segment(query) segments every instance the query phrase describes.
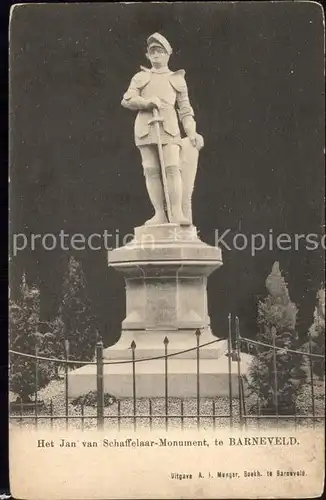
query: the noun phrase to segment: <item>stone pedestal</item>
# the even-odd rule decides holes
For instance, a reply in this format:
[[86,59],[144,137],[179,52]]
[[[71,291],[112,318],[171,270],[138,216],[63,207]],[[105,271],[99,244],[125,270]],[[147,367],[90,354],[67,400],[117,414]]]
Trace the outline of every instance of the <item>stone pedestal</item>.
[[[126,286],[126,316],[122,323],[122,333],[118,342],[105,350],[105,361],[113,363],[104,366],[104,383],[105,391],[119,397],[132,397],[132,363],[117,364],[117,361],[132,360],[131,342],[137,344],[134,351],[136,360],[164,356],[165,350],[164,338],[168,339],[167,354],[180,353],[168,358],[169,396],[196,396],[197,358],[197,341],[196,330],[200,328],[199,344],[209,344],[200,348],[200,383],[202,396],[228,395],[228,376],[226,352],[227,345],[225,340],[219,341],[211,332],[207,304],[207,280],[210,274],[222,265],[221,249],[206,244],[199,239],[195,226],[180,226],[173,223],[154,226],[142,226],[135,229],[135,238],[125,246],[109,252],[108,259],[109,266],[123,274]],[[164,396],[164,379],[165,359],[136,362],[136,384],[138,397],[157,397]],[[90,365],[80,368],[70,375],[69,385],[71,398],[96,388],[95,365]]]

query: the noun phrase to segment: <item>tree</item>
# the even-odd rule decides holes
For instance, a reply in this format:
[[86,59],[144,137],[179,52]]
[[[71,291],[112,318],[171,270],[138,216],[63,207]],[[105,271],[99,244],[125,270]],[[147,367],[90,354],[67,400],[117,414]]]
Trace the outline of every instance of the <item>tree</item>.
[[57,339],[57,347],[56,354],[60,357],[64,357],[65,353],[65,341],[69,341],[69,358],[72,360],[89,360],[93,359],[95,352],[95,347],[98,336],[98,331],[95,318],[92,313],[90,300],[87,295],[87,288],[85,276],[81,265],[74,257],[70,257],[68,265],[68,270],[64,278],[61,303],[59,307],[58,317],[53,322],[54,332]]
[[258,336],[258,341],[271,345],[275,342],[275,346],[283,349],[275,349],[276,357],[276,370],[277,392],[275,390],[275,377],[273,348],[261,346],[257,347],[257,353],[250,367],[248,380],[250,392],[256,395],[259,400],[262,413],[269,414],[275,414],[277,405],[279,413],[289,414],[295,412],[295,401],[301,387],[305,383],[306,375],[302,365],[304,361],[301,355],[288,351],[288,349],[295,350],[299,348],[298,334],[295,330],[297,311],[296,305],[291,301],[286,283],[280,271],[279,263],[275,261],[271,272],[266,281],[266,287],[269,293],[265,300],[260,302],[258,306],[258,322],[260,329]]
[[[10,349],[22,353],[35,355],[35,349],[38,348],[39,353],[45,356],[49,356],[50,352],[50,346],[54,339],[51,332],[41,333],[40,328],[41,324],[40,319],[40,293],[37,287],[29,287],[26,282],[24,275],[20,289],[20,298],[15,302],[10,299],[9,308],[10,337],[9,341]],[[35,392],[36,384],[36,366],[35,359],[15,354],[11,354],[9,376],[9,383],[11,391],[17,394],[17,401],[27,402],[31,401],[30,396]],[[38,379],[37,390],[47,385],[53,375],[53,364],[45,361],[39,360],[37,366],[37,381]]]
[[[325,289],[323,286],[317,293],[317,303],[315,307],[314,313],[314,317],[313,322],[309,330],[308,336],[311,340],[311,353],[317,354],[325,356]],[[313,358],[313,370],[316,375],[322,380],[324,376],[325,366],[325,359]]]

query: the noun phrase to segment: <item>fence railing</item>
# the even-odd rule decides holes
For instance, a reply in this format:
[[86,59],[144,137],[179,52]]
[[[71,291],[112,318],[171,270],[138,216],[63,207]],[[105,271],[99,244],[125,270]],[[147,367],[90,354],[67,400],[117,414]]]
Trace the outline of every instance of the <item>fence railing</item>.
[[[240,353],[241,345],[246,344],[247,348],[247,352],[252,352],[250,348],[253,347],[256,349],[256,356],[259,356],[259,347],[272,352],[272,360],[273,364],[272,375],[270,382],[273,389],[274,397],[273,413],[263,414],[261,410],[261,399],[257,396],[257,411],[253,413],[246,412],[245,403],[246,399],[244,386],[243,382],[244,378],[241,372],[241,366],[238,360],[239,388],[240,399],[243,404],[239,403],[241,416],[240,421],[246,428],[248,420],[255,420],[260,427],[260,419],[267,420],[275,420],[277,427],[281,418],[283,420],[292,420],[296,428],[298,420],[310,420],[314,429],[316,422],[325,420],[324,407],[322,412],[317,413],[315,406],[316,397],[315,392],[315,380],[313,368],[314,360],[325,360],[325,356],[320,354],[312,353],[312,340],[309,336],[308,345],[308,352],[300,350],[296,350],[283,346],[276,346],[277,331],[275,326],[271,326],[270,331],[272,340],[272,344],[241,337],[238,317],[236,317],[236,338],[237,352]],[[283,387],[279,387],[277,361],[278,354],[292,354],[308,358],[310,394],[311,411],[310,415],[297,413],[296,403],[294,402],[294,414],[281,414],[279,411],[279,391]],[[323,388],[323,400],[325,396]]]
[[[46,356],[35,349],[35,354],[24,353],[13,350],[9,351],[11,356],[19,356],[34,361],[35,377],[34,403],[31,414],[26,412],[24,403],[20,402],[17,410],[10,413],[10,419],[18,422],[21,427],[25,422],[32,422],[36,428],[40,421],[49,421],[51,429],[56,421],[64,421],[67,430],[72,422],[79,421],[82,431],[86,426],[86,421],[95,421],[98,429],[103,429],[107,421],[120,430],[123,422],[131,422],[135,431],[140,420],[143,427],[146,422],[151,430],[158,420],[167,430],[171,422],[179,421],[182,430],[188,422],[195,422],[198,430],[203,424],[216,428],[218,423],[225,425],[226,420],[231,429],[235,424],[246,428],[249,422],[254,420],[258,426],[269,419],[278,425],[281,420],[293,421],[295,426],[301,420],[312,420],[313,426],[324,419],[324,414],[316,411],[315,401],[316,399],[313,366],[314,359],[326,359],[323,355],[312,353],[310,339],[308,352],[283,348],[275,344],[275,331],[272,335],[273,343],[269,344],[241,337],[240,332],[239,318],[235,317],[235,341],[233,345],[232,317],[229,313],[227,348],[228,364],[228,397],[223,399],[229,411],[220,413],[221,398],[205,398],[205,404],[202,404],[200,362],[202,348],[225,340],[220,338],[200,345],[201,330],[197,329],[194,333],[196,338],[195,347],[176,352],[169,352],[169,337],[164,337],[164,355],[146,358],[137,358],[137,347],[135,341],[131,343],[131,360],[113,361],[104,360],[102,340],[96,344],[95,361],[80,361],[69,359],[69,344],[65,343],[65,359]],[[300,414],[295,411],[293,414],[280,415],[278,402],[280,389],[278,380],[277,357],[280,351],[308,357],[311,398],[311,414]],[[245,375],[242,371],[241,358],[243,354],[242,348],[245,344],[248,353],[255,347],[257,356],[260,348],[272,350],[273,364],[271,382],[274,392],[274,413],[266,415],[262,410],[260,398],[257,397],[256,412],[247,411],[248,396],[246,390]],[[196,397],[190,401],[182,398],[173,401],[173,412],[169,411],[171,404],[169,392],[169,358],[195,351],[196,367]],[[89,409],[83,400],[80,401],[78,414],[72,414],[71,406],[69,402],[69,367],[91,365],[96,365],[96,413],[89,413]],[[164,359],[164,396],[158,409],[154,399],[146,398],[147,409],[139,411],[138,404],[140,400],[137,396],[137,363]],[[64,413],[57,414],[53,397],[45,408],[39,408],[39,367],[41,362],[59,364],[64,367]],[[132,397],[126,400],[114,399],[114,403],[105,412],[104,365],[131,364]],[[232,367],[232,363],[236,363],[237,392],[235,391]],[[126,405],[128,411],[123,411]]]

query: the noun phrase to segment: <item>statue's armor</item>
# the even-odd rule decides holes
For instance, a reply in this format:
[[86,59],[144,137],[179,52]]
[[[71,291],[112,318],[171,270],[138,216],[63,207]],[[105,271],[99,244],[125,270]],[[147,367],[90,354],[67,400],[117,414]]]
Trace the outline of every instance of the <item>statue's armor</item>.
[[[160,126],[161,141],[163,145],[168,143],[181,144],[181,139],[177,113],[178,113],[181,123],[186,116],[193,116],[194,113],[189,101],[187,85],[185,79],[185,74],[184,70],[180,70],[173,72],[166,68],[163,71],[141,67],[141,71],[136,74],[132,79],[129,87],[123,98],[128,108],[128,101],[132,102],[132,98],[139,97],[146,99],[157,97],[161,100],[162,106],[159,111],[163,121]],[[157,136],[153,125],[149,125],[149,121],[153,118],[152,110],[140,109],[136,118],[134,132],[136,146],[143,146],[157,143]]]

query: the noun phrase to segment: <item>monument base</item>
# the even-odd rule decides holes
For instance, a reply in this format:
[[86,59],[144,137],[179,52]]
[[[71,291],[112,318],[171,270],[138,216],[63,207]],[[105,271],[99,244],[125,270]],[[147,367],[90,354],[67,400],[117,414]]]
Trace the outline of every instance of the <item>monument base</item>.
[[132,351],[131,344],[135,343],[135,359],[141,359],[161,357],[165,356],[166,352],[171,358],[186,359],[197,359],[197,340],[196,331],[200,332],[198,339],[200,347],[200,359],[216,359],[226,352],[227,346],[226,340],[218,338],[212,335],[209,327],[204,329],[194,330],[187,329],[183,330],[172,330],[164,329],[155,331],[139,330],[124,330],[118,342],[114,345],[105,349],[104,354],[105,360],[132,360]]
[[[212,335],[207,307],[207,277],[222,265],[222,257],[220,248],[210,246],[201,241],[194,226],[184,227],[174,224],[164,224],[155,226],[142,226],[135,229],[135,238],[125,246],[109,252],[109,265],[124,274],[126,289],[126,316],[122,323],[122,333],[118,342],[104,351],[104,391],[118,398],[133,397],[134,386],[136,390],[136,397],[151,398],[165,396],[166,379],[169,397],[197,397],[198,382],[201,397],[229,396],[229,372],[227,352],[227,342]],[[69,397],[76,397],[96,389],[96,365],[88,365],[69,373]],[[231,376],[234,396],[237,391],[237,364],[232,362]]]
[[[204,331],[199,337],[199,349],[197,349],[197,336],[192,332],[175,332],[167,337],[168,332],[124,332],[117,344],[104,350],[104,391],[118,398],[133,398],[133,351],[130,347],[130,341],[135,341],[136,347],[134,351],[135,359],[135,385],[137,398],[165,397],[165,373],[167,373],[168,389],[168,397],[184,398],[197,396],[197,383],[199,378],[199,389],[201,397],[229,397],[229,365],[227,353],[227,340],[214,337],[209,331]],[[74,398],[96,389],[96,365],[87,365],[73,371],[69,375],[69,397]],[[237,362],[231,361],[232,392],[235,397],[238,393],[238,383]],[[252,356],[241,353],[241,372],[246,373]],[[171,338],[169,342],[165,347],[164,338]],[[199,350],[199,364],[196,358]],[[165,352],[169,353],[166,360]]]
[[[228,358],[225,353],[217,359],[204,359],[199,361],[199,389],[200,397],[229,397],[229,381]],[[171,356],[168,360],[168,396],[178,398],[191,398],[197,396],[197,359],[175,359]],[[157,359],[155,360],[136,362],[135,367],[136,397],[141,398],[165,397],[165,359]],[[115,364],[104,365],[104,392],[109,393],[118,398],[133,398],[133,384],[132,363]],[[79,369],[75,370],[69,374],[69,397],[74,398],[91,391],[96,391],[96,365],[87,365]],[[238,397],[238,386],[237,363],[232,360],[231,365],[232,393],[234,397]],[[241,354],[241,372],[245,373],[251,360],[251,355]]]

